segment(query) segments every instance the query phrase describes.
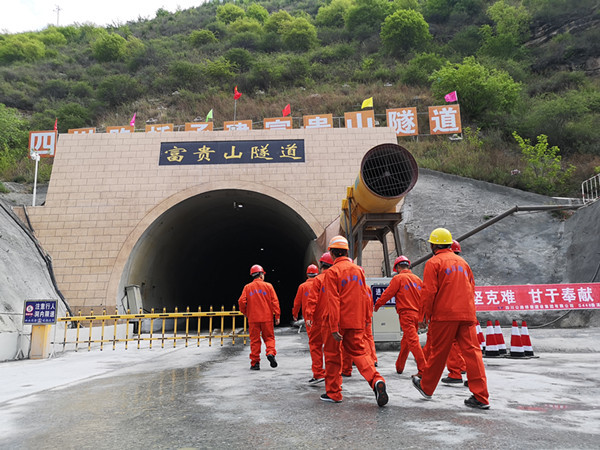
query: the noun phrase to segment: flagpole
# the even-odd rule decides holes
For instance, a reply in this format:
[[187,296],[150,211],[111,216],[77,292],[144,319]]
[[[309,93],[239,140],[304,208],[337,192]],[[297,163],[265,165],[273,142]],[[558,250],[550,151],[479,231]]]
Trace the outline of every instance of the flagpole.
[[36,198],[37,182],[38,170],[38,166],[40,158],[40,157],[39,153],[35,152],[34,151],[31,157],[35,160],[35,167],[34,180],[33,193],[32,204],[33,208],[35,206]]
[[235,123],[236,119],[236,113],[237,103],[237,99],[234,99],[234,116],[233,120]]

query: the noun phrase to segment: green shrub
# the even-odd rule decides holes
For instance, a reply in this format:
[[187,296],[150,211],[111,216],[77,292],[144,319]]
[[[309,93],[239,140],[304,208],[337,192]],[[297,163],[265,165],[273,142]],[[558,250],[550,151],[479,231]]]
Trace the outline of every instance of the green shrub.
[[386,0],[355,0],[354,4],[348,9],[345,15],[345,26],[347,30],[352,32],[354,39],[361,40],[373,35],[379,35],[383,21],[391,11],[392,5]]
[[181,60],[172,62],[169,66],[169,71],[174,83],[173,88],[179,89],[181,88],[194,89],[198,89],[201,87],[203,80],[203,73],[204,69],[201,64],[196,64],[186,61]]
[[304,18],[297,18],[292,21],[285,23],[282,27],[281,34],[281,38],[285,48],[292,51],[305,52],[317,45],[317,36],[316,29],[309,21]]
[[477,62],[474,57],[466,57],[461,64],[448,64],[433,73],[430,79],[432,83],[432,90],[437,98],[441,101],[448,92],[457,91],[462,114],[471,119],[478,120],[484,125],[489,126],[496,122],[497,117],[515,110],[520,99],[521,84],[514,81],[506,72],[495,69],[490,69]]
[[195,30],[191,32],[189,38],[191,45],[196,47],[200,47],[207,44],[214,43],[218,42],[218,40],[214,34],[214,33],[209,30],[204,29],[202,30]]
[[217,19],[223,23],[228,24],[233,22],[238,19],[245,17],[245,12],[242,8],[231,3],[226,3],[217,7],[216,15]]
[[220,86],[227,86],[232,80],[234,76],[234,65],[224,57],[220,57],[214,60],[207,60],[203,66],[202,71],[207,80],[212,81],[213,84]]
[[92,45],[92,50],[94,58],[98,61],[103,62],[118,61],[123,59],[126,54],[127,41],[120,35],[113,33],[111,34],[107,34],[97,39]]
[[562,187],[571,176],[575,169],[571,164],[563,168],[561,162],[560,149],[556,146],[549,147],[547,135],[541,135],[537,136],[537,144],[531,145],[530,139],[524,139],[515,132],[513,132],[513,136],[521,149],[522,155],[526,165],[523,174],[528,188],[542,194],[549,195],[559,192]]
[[142,92],[141,86],[132,78],[126,75],[113,75],[105,78],[98,87],[97,92],[98,99],[103,101],[113,107],[132,101],[139,97]]
[[54,99],[61,99],[65,98],[69,94],[70,88],[69,83],[61,79],[56,79],[47,81],[41,90],[41,93],[45,96],[50,97]]
[[421,13],[413,10],[399,10],[390,16],[386,17],[381,29],[380,37],[384,48],[388,53],[397,57],[405,56],[408,51],[422,49],[432,40],[432,36],[429,32],[429,26],[425,21]]
[[321,27],[333,27],[337,28],[345,26],[344,17],[347,11],[352,5],[352,0],[332,0],[330,4],[322,6],[319,9],[315,19],[316,24]]
[[268,11],[261,5],[256,3],[251,3],[253,4],[249,5],[246,11],[246,16],[252,19],[256,20],[262,24],[268,19],[269,15]]
[[27,61],[31,62],[44,57],[46,53],[46,48],[43,42],[31,36],[24,35],[10,35],[0,38],[0,64],[9,64],[18,61]]
[[244,72],[248,70],[252,64],[253,58],[252,54],[247,50],[243,48],[232,48],[225,53],[224,57],[233,64],[234,64],[238,72]]
[[418,86],[429,86],[429,78],[434,71],[440,69],[447,61],[442,57],[434,53],[423,53],[417,55],[409,61],[401,75],[401,80],[403,84]]

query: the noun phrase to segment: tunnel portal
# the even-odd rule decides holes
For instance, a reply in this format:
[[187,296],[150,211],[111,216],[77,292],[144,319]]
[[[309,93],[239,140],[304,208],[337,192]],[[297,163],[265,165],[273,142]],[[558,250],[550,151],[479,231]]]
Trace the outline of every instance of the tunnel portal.
[[282,324],[289,324],[294,299],[298,285],[304,281],[306,265],[314,262],[309,250],[316,237],[309,225],[291,208],[278,200],[257,192],[229,189],[208,192],[186,199],[164,213],[148,227],[134,247],[123,273],[120,292],[124,292],[124,285],[139,285],[145,311],[166,309],[171,313],[177,305],[180,311],[189,306],[191,311],[204,310],[237,307],[237,301],[244,285],[251,281],[249,271],[252,264],[260,264],[265,270],[265,280],[273,284],[280,300]]

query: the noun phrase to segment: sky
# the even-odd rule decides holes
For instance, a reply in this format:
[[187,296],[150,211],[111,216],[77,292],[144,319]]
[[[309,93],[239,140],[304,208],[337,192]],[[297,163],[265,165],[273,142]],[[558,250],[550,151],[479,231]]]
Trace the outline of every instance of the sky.
[[178,9],[186,9],[201,5],[205,0],[177,0],[173,1],[161,0],[105,0],[98,2],[75,0],[17,0],[8,2],[2,9],[0,16],[0,33],[17,33],[31,31],[38,31],[50,24],[57,25],[57,5],[60,9],[58,13],[58,25],[63,26],[76,24],[91,23],[101,26],[124,24],[128,21],[134,21],[140,18],[154,18],[158,9],[162,8],[173,13]]

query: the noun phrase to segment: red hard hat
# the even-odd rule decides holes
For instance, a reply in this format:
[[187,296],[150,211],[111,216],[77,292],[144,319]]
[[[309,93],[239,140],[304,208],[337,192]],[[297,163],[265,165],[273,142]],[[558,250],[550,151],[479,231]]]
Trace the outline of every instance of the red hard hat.
[[401,255],[397,257],[394,262],[394,270],[396,270],[396,266],[401,263],[403,262],[409,265],[410,265],[410,261],[406,256],[402,255]]
[[451,250],[455,253],[460,253],[462,250],[459,242],[455,240],[453,240],[451,246]]
[[321,257],[319,261],[319,262],[324,263],[329,265],[333,265],[334,263],[333,259],[330,253],[329,252],[325,252]]
[[319,270],[317,266],[313,264],[312,264],[307,267],[307,272],[306,270],[307,275],[312,274],[318,274],[319,272]]
[[264,273],[264,269],[259,265],[253,265],[250,270],[250,275],[252,275],[256,273]]

